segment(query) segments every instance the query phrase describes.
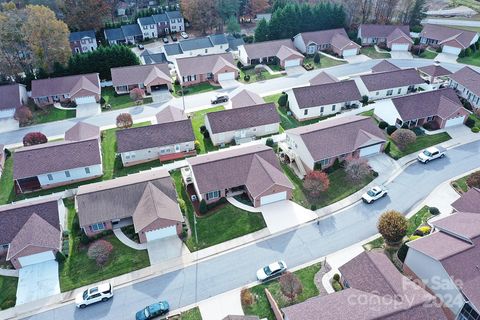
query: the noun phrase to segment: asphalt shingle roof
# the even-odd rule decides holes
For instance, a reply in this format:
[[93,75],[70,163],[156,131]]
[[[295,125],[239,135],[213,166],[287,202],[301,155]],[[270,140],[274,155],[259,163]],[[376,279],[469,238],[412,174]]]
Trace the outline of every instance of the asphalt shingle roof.
[[430,66],[426,66],[418,68],[418,70],[428,75],[433,77],[446,76],[452,74],[450,71],[439,65],[428,65]]
[[167,44],[163,47],[166,54],[170,56],[180,54],[184,53],[183,52],[179,43],[173,43],[171,44]]
[[183,51],[187,51],[196,50],[200,49],[211,48],[214,46],[212,42],[209,37],[203,37],[199,38],[189,39],[179,41],[179,44]]
[[400,29],[404,34],[409,35],[410,29],[408,25],[390,25],[370,24],[363,24],[358,28],[361,28],[361,34],[363,38],[386,38],[393,32],[397,29]]
[[116,41],[125,40],[125,37],[121,28],[115,28],[113,29],[106,29],[104,30],[106,39],[110,41]]
[[361,80],[369,91],[374,91],[408,86],[412,85],[416,85],[425,83],[423,79],[419,76],[418,72],[414,69],[402,69],[397,71],[384,72],[365,75],[360,76]]
[[470,188],[467,192],[462,194],[461,197],[450,205],[457,211],[461,212],[465,212],[480,213],[480,189],[476,188]]
[[178,19],[183,18],[183,17],[179,11],[166,11],[165,13],[168,17],[170,19]]
[[345,81],[320,84],[297,88],[292,89],[294,95],[300,109],[346,102],[353,101],[357,101],[361,99],[361,95],[354,80],[349,80]]
[[377,64],[373,67],[371,68],[372,72],[376,73],[383,72],[400,70],[400,68],[398,67],[386,60],[383,60]]
[[20,84],[11,84],[5,85],[0,86],[0,110],[15,109],[20,107],[28,101],[24,101],[22,104],[20,93]]
[[469,67],[463,67],[463,68],[454,73],[450,75],[450,79],[457,82],[478,96],[480,96],[480,73],[476,72],[476,71]]
[[69,40],[70,42],[82,40],[84,38],[90,38],[94,39],[96,38],[94,30],[86,30],[88,31],[83,31],[71,32],[69,38]]
[[138,24],[132,24],[128,25],[122,25],[121,28],[124,35],[126,37],[143,36],[143,34]]
[[441,43],[451,40],[456,40],[459,45],[464,48],[468,47],[476,35],[478,33],[471,31],[457,29],[450,27],[438,25],[429,24],[425,24],[419,36],[425,38],[437,40]]

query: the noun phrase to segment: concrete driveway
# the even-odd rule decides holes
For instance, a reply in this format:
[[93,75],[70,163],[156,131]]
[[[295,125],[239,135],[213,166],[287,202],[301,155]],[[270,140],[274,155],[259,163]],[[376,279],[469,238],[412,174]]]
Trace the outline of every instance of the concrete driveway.
[[303,74],[303,73],[307,72],[306,69],[301,66],[297,66],[293,67],[287,67],[285,70],[288,76],[299,75]]
[[191,252],[188,249],[183,243],[178,236],[171,236],[165,238],[151,241],[147,242],[147,249],[151,265],[157,264],[171,259],[180,257]]
[[413,59],[413,57],[411,53],[407,51],[391,51],[390,54],[392,59]]
[[291,201],[281,201],[266,205],[261,207],[262,214],[269,230],[273,234],[280,231],[294,227],[315,219],[318,217],[316,213],[301,206]]
[[457,63],[458,56],[452,54],[444,53],[439,53],[435,58],[434,60],[438,62],[451,63]]
[[239,82],[235,80],[221,80],[223,81],[219,81],[220,85],[221,85],[222,89],[229,89],[236,88],[242,86],[242,83]]
[[398,163],[390,157],[383,153],[375,155],[366,158],[371,168],[379,174],[379,176],[389,176],[393,171],[399,167]]
[[16,305],[20,305],[60,293],[59,277],[58,272],[58,264],[55,260],[52,260],[41,263],[35,264],[21,268],[19,271],[19,278],[17,290],[17,296]]
[[169,101],[172,97],[171,93],[167,90],[160,90],[158,91],[153,91],[151,94],[151,95],[153,102],[158,103],[163,103]]
[[349,57],[344,57],[344,60],[351,64],[355,63],[359,63],[364,62],[372,59],[367,56],[362,54],[358,55]]

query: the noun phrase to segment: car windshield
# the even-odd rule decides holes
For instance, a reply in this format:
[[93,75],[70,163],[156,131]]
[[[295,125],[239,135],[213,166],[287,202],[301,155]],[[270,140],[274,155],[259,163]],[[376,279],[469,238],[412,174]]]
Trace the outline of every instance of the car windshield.
[[432,155],[428,150],[424,150],[423,153],[425,155],[429,157]]
[[83,295],[83,300],[86,300],[88,296],[88,290],[86,290],[84,291],[82,297]]
[[263,268],[263,270],[266,275],[270,275],[271,273],[271,268],[270,270],[269,266],[267,266]]
[[376,194],[373,190],[369,190],[368,192],[367,190],[367,194],[370,196],[375,196]]
[[150,312],[149,314],[148,308],[145,308],[144,310],[144,314],[147,319],[150,317]]

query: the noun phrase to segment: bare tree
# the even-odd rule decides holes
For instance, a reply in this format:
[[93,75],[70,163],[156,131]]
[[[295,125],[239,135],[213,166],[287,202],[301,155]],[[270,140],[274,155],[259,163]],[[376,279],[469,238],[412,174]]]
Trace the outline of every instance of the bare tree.
[[295,299],[295,297],[303,291],[303,287],[302,284],[296,275],[290,272],[286,272],[280,277],[279,281],[282,293],[293,302]]
[[354,159],[346,162],[345,171],[349,180],[354,183],[360,182],[364,179],[371,173],[371,169],[368,163],[365,159]]
[[362,0],[360,4],[361,20],[361,22],[362,24],[368,22],[372,11],[373,4],[373,0]]

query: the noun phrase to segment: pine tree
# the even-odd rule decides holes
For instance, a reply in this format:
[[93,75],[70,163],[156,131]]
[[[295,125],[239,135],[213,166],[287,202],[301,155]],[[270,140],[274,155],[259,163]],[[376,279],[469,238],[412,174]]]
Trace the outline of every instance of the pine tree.
[[255,37],[255,42],[261,42],[265,41],[269,39],[269,26],[266,20],[264,19],[262,19],[258,24],[255,30],[254,39]]

